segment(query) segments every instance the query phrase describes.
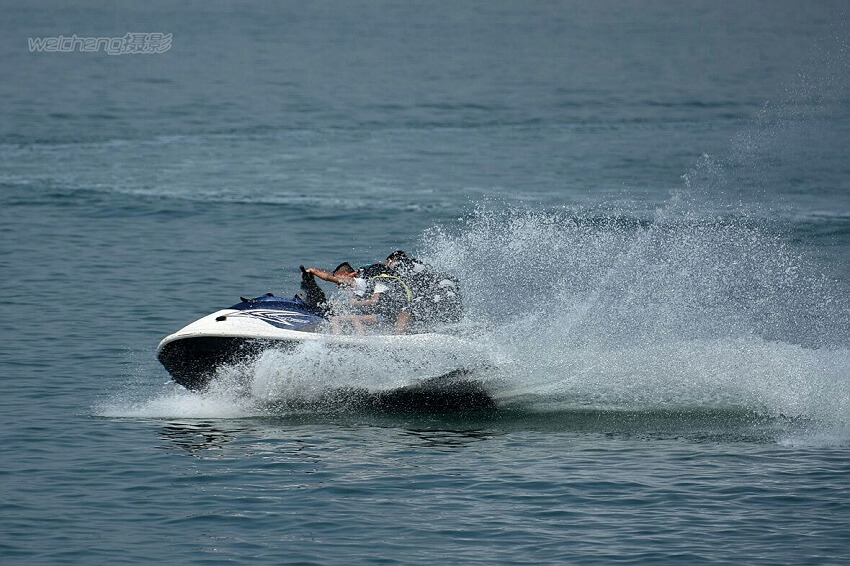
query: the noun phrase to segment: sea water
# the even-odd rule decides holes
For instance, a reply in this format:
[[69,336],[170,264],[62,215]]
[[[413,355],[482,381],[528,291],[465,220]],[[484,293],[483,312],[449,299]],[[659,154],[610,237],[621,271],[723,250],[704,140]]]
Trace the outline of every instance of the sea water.
[[[636,3],[596,2],[554,3],[159,3],[139,5],[52,2],[4,5],[0,92],[0,287],[3,304],[0,421],[0,561],[4,564],[448,564],[693,564],[842,564],[850,560],[850,292],[850,115],[847,13],[841,2]],[[209,392],[190,392],[175,385],[156,360],[156,343],[168,333],[243,296],[295,293],[301,264],[320,267],[377,262],[400,248],[460,278],[467,312],[461,331],[475,349],[364,353],[309,345],[287,356],[275,351],[224,369]],[[440,414],[376,411],[326,394],[329,389],[383,391],[410,384],[459,362],[470,365],[496,401],[496,410]],[[119,38],[129,33],[172,34],[168,50],[144,54],[30,51],[27,39],[66,36]]]

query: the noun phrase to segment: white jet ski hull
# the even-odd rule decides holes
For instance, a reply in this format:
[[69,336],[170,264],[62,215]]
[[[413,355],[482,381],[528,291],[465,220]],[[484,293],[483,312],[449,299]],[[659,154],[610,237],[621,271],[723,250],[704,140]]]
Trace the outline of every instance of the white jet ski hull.
[[[473,347],[467,340],[446,334],[434,332],[399,335],[337,335],[317,331],[325,319],[294,302],[275,298],[255,303],[249,302],[205,316],[163,339],[157,348],[157,356],[176,382],[190,390],[204,390],[215,377],[219,367],[252,359],[265,350],[274,349],[281,351],[293,350],[304,343],[317,342],[329,348],[360,348],[380,352],[407,348],[436,353],[442,351],[463,352]],[[397,409],[455,410],[459,408],[491,408],[494,403],[480,384],[464,379],[471,369],[458,366],[439,376],[427,375],[419,383],[371,397],[367,404]]]

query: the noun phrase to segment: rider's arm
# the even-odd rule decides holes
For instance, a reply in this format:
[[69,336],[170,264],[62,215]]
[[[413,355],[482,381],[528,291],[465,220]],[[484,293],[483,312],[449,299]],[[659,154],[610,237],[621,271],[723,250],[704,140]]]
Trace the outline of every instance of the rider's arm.
[[345,283],[347,279],[336,277],[332,274],[323,270],[316,268],[307,268],[306,272],[310,273],[323,280],[339,285]]

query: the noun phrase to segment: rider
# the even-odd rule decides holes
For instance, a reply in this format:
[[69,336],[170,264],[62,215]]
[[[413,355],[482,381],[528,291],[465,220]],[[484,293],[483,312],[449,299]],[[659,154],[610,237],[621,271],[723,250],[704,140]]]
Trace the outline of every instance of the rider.
[[394,324],[397,333],[403,333],[406,329],[404,312],[411,298],[410,290],[405,288],[404,282],[383,265],[377,264],[354,270],[348,262],[343,262],[331,273],[315,268],[305,270],[322,279],[349,289],[349,303],[357,312],[350,314],[335,314],[330,320],[334,334],[341,332],[343,323],[350,323],[358,333],[365,333],[365,324]]

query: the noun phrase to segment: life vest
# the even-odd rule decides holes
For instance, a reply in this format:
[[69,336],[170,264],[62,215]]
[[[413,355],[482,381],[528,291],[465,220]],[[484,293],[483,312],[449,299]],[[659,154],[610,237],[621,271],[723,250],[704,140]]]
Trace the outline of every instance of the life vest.
[[361,277],[367,280],[372,290],[377,282],[395,283],[396,291],[388,293],[386,298],[382,297],[376,309],[391,317],[396,316],[403,309],[408,310],[416,321],[424,324],[457,322],[461,320],[463,312],[463,306],[458,279],[443,273],[435,272],[423,263],[414,260],[408,263],[407,268],[397,269],[389,268],[383,264],[378,263],[358,269]]
[[410,287],[402,278],[397,275],[392,275],[388,273],[382,273],[369,278],[373,281],[378,280],[392,280],[396,282],[404,289],[406,298],[408,304],[412,303],[414,299],[414,294]]
[[367,308],[367,312],[381,314],[394,321],[401,311],[407,309],[414,299],[414,294],[409,284],[394,271],[383,264],[374,264],[358,269],[358,275],[367,282],[366,297],[371,296],[374,292],[375,286],[382,281],[391,289],[387,292],[383,293],[376,305]]

